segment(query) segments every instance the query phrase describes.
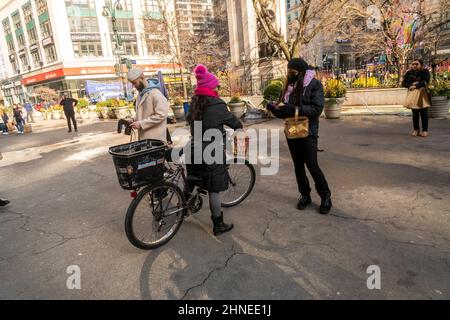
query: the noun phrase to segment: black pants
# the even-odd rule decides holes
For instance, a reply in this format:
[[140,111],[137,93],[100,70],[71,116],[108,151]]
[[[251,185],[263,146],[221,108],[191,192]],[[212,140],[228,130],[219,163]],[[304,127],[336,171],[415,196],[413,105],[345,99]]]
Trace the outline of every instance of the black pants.
[[420,131],[420,118],[422,122],[422,131],[427,132],[428,132],[429,117],[428,108],[423,108],[425,109],[412,109],[413,115],[413,120],[414,130],[419,131]]
[[77,130],[77,123],[75,117],[75,113],[66,113],[65,111],[65,117],[66,115],[69,131],[72,131],[72,123],[70,122],[73,122],[74,128],[76,132]]
[[332,195],[326,179],[318,163],[317,151],[318,147],[318,139],[311,136],[303,139],[288,139],[289,148],[294,162],[296,175],[299,191],[301,194],[306,196],[310,194],[311,190],[310,184],[306,173],[305,164],[314,180],[316,189],[321,198]]

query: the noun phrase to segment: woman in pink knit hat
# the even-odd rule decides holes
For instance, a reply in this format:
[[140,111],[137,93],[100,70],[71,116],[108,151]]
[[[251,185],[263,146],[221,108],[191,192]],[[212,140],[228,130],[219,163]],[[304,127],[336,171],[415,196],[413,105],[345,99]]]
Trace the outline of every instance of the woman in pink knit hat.
[[[225,125],[235,130],[242,129],[243,127],[242,123],[228,110],[227,105],[219,96],[217,89],[220,84],[219,80],[214,74],[210,73],[204,65],[198,65],[194,70],[197,81],[197,85],[195,90],[195,94],[192,99],[190,111],[187,116],[187,121],[191,128],[192,141],[191,139],[192,150],[195,150],[194,145],[201,144],[203,164],[187,165],[188,175],[202,178],[202,187],[209,192],[210,207],[214,226],[213,232],[215,236],[231,231],[234,225],[224,223],[221,208],[220,192],[226,191],[229,186],[229,182],[227,168],[225,161],[221,163],[206,164],[203,158],[203,151],[214,142],[203,138],[205,131],[212,129],[216,129],[225,135]],[[201,125],[202,130],[201,135],[193,130]],[[189,186],[188,194],[192,191],[193,186]],[[197,140],[200,136],[202,140]]]

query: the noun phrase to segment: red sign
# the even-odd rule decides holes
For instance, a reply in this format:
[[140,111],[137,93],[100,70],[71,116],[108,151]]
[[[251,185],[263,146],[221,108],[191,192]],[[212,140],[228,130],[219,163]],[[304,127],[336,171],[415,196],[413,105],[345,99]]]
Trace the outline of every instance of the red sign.
[[59,69],[52,71],[41,74],[23,79],[22,82],[23,85],[28,86],[26,85],[31,85],[35,83],[43,82],[49,80],[62,77],[64,76],[64,70],[62,69]]
[[[110,74],[112,75],[116,72],[113,66],[100,66],[98,67],[89,67],[67,68],[63,68],[26,78],[22,79],[22,84],[26,86],[66,76],[81,76],[101,74]],[[167,71],[180,68],[180,64],[161,64],[139,65],[138,67],[143,69],[146,72]]]

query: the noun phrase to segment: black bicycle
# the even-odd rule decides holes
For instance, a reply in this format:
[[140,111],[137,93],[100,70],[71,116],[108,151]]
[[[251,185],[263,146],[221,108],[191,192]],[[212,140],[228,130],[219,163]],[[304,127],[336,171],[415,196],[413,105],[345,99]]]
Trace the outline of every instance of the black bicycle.
[[[111,148],[110,153],[113,157],[121,186],[125,189],[132,191],[133,199],[127,211],[125,222],[125,229],[127,237],[132,244],[139,249],[150,250],[155,249],[165,244],[173,238],[181,226],[185,218],[200,211],[203,205],[203,197],[209,193],[202,187],[202,178],[187,176],[184,165],[166,162],[168,148],[163,142],[155,140],[145,140]],[[233,157],[227,162],[229,189],[222,194],[222,207],[231,207],[239,205],[250,195],[254,187],[256,179],[255,167],[246,160]],[[188,183],[195,186],[192,193],[186,195],[183,191]]]

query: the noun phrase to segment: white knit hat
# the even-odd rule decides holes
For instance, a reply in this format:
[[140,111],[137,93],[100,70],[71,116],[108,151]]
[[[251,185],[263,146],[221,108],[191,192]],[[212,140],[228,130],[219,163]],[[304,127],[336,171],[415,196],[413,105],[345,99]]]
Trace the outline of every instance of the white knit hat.
[[138,79],[139,77],[143,75],[143,70],[139,68],[134,68],[129,71],[127,75],[128,81],[134,81]]

